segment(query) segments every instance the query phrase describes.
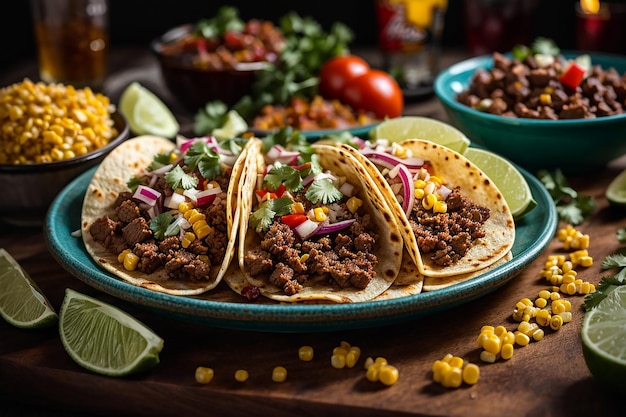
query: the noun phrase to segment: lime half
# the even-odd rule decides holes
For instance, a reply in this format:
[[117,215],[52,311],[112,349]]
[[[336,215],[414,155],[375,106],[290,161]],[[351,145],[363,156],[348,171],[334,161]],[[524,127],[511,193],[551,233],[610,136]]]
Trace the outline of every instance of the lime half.
[[234,110],[230,110],[226,115],[226,120],[223,126],[212,131],[212,135],[218,140],[222,140],[234,138],[243,133],[247,131],[248,125],[246,121],[240,116],[238,112]]
[[607,188],[605,194],[608,201],[613,205],[624,207],[626,207],[626,170],[624,170],[613,179]]
[[581,328],[581,336],[585,361],[594,378],[616,391],[626,393],[626,286],[618,286],[610,294],[585,314]]
[[389,119],[382,122],[370,131],[370,138],[375,140],[378,139],[387,139],[391,142],[398,142],[408,139],[422,139],[429,140],[463,154],[470,144],[470,140],[459,130],[448,124],[438,120],[430,118],[417,116],[403,116],[397,118]]
[[179,132],[180,126],[170,109],[152,92],[137,82],[132,82],[123,92],[120,98],[119,105],[119,110],[128,121],[130,129],[137,135],[153,135],[168,138],[173,138]]
[[59,317],[59,333],[64,348],[74,361],[84,368],[93,372],[110,376],[123,376],[147,370],[159,363],[159,354],[163,347],[163,340],[150,329],[133,317],[118,308],[68,288],[61,307]]
[[7,322],[14,326],[22,328],[41,328],[56,325],[58,316],[51,304],[35,283],[12,256],[4,249],[0,248],[0,313]]
[[519,220],[533,209],[537,204],[532,195],[529,185],[521,173],[511,162],[504,158],[489,151],[477,148],[469,148],[465,151],[464,156],[481,169],[496,185],[504,197],[510,209],[515,220]]

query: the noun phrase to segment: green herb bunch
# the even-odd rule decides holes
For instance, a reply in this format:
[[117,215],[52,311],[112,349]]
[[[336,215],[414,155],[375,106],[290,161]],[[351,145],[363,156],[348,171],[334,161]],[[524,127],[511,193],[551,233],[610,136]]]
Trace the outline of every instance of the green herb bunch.
[[[349,52],[349,44],[354,38],[353,32],[343,23],[335,22],[328,32],[312,17],[302,17],[293,11],[280,18],[279,26],[286,40],[285,44],[276,63],[269,63],[257,73],[250,95],[245,96],[234,105],[232,109],[238,112],[244,119],[249,120],[265,105],[284,105],[294,96],[311,98],[318,93],[319,80],[318,75],[321,66],[332,57]],[[194,117],[194,131],[198,136],[208,134],[214,129],[223,125],[226,119],[227,107],[222,101],[211,101],[199,110]],[[209,26],[215,33],[221,27],[225,27],[224,19],[216,17],[213,21],[203,21],[203,33],[210,33]],[[227,10],[232,15],[233,9]],[[216,25],[211,27],[210,22]]]

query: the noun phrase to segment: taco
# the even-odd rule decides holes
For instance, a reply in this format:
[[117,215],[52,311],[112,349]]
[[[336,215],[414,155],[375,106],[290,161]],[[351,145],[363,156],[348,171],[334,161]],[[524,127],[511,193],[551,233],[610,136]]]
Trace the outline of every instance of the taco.
[[241,216],[237,203],[249,143],[240,143],[234,140],[217,143],[214,138],[177,138],[177,145],[167,139],[151,136],[140,136],[126,141],[111,152],[95,171],[84,198],[81,217],[81,233],[87,252],[104,269],[134,285],[173,295],[194,295],[213,289],[222,279],[233,259],[239,223]]
[[[399,143],[389,144],[385,141],[369,142],[359,142],[358,149],[345,144],[337,145],[361,160],[374,180],[383,192],[389,205],[400,223],[406,250],[421,275],[428,277],[475,276],[475,272],[490,266],[510,253],[515,237],[514,221],[507,203],[495,184],[477,167],[459,153],[427,140],[410,139]],[[407,274],[400,274],[396,284],[411,284],[415,279]]]
[[239,258],[240,267],[249,284],[259,288],[261,294],[271,299],[284,302],[325,302],[346,303],[370,300],[386,290],[396,279],[402,260],[403,242],[399,227],[382,194],[373,184],[363,165],[346,151],[333,146],[322,145],[300,146],[296,151],[278,144],[249,159],[249,168],[258,180],[245,183],[250,189],[242,192],[243,217],[240,225]]

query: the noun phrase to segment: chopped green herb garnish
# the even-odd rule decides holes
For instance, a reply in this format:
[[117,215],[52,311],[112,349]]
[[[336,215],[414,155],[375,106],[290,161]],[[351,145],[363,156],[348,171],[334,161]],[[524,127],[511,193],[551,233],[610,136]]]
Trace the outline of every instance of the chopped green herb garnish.
[[157,153],[153,158],[153,160],[146,170],[150,171],[153,171],[163,167],[170,164],[170,153]]
[[274,217],[285,215],[290,213],[293,202],[290,198],[278,198],[274,199],[271,199],[264,202],[260,205],[258,209],[251,214],[249,220],[249,225],[257,230],[267,231],[273,222]]
[[[605,298],[616,288],[623,285],[626,285],[626,248],[622,248],[614,254],[605,257],[601,265],[602,270],[617,269],[616,273],[610,276],[603,277],[596,287],[596,291],[588,294],[585,296],[583,306],[586,312],[588,311],[600,303]],[[625,232],[626,228],[622,228],[618,230],[618,241],[623,242],[620,238],[620,234]]]
[[592,197],[580,194],[575,190],[569,186],[566,178],[559,168],[552,173],[546,170],[542,170],[538,172],[538,176],[541,181],[550,194],[555,204],[560,219],[565,222],[573,225],[577,225],[581,223],[594,212],[596,205],[595,201]]
[[621,227],[623,228],[618,229],[616,235],[618,242],[622,243],[626,243],[626,227]]
[[186,190],[195,188],[198,184],[198,178],[187,173],[178,165],[172,169],[172,170],[165,174],[165,179],[169,187],[175,190],[176,189],[181,188]]
[[130,190],[134,192],[138,187],[141,183],[139,179],[136,177],[131,177],[127,182],[127,186]]
[[221,161],[220,156],[209,147],[208,143],[201,141],[196,141],[190,146],[185,155],[184,160],[186,167],[192,172],[197,169],[204,179],[213,179],[222,173]]
[[340,200],[344,195],[336,188],[331,180],[327,178],[322,178],[324,179],[315,180],[310,186],[306,192],[305,195],[308,200],[315,204],[319,202],[323,204],[330,204]]
[[153,218],[150,222],[150,228],[153,232],[156,239],[161,240],[166,236],[166,231],[174,219],[172,215],[168,212],[164,212]]
[[195,34],[208,39],[219,38],[226,32],[240,32],[244,30],[245,26],[245,22],[239,18],[238,11],[237,9],[231,6],[222,6],[214,17],[209,19],[201,19],[197,24],[195,30]]
[[277,190],[283,182],[288,192],[293,192],[300,190],[303,186],[300,171],[290,166],[276,163],[264,178],[264,183],[267,184],[268,189],[272,191]]

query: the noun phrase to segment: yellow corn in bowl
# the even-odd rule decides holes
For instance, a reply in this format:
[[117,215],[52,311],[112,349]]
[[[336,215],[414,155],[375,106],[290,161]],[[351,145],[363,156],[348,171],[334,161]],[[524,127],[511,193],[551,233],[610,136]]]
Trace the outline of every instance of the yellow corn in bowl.
[[60,190],[81,173],[96,165],[115,147],[128,138],[129,132],[126,121],[105,96],[88,88],[80,89],[60,84],[35,83],[27,79],[0,89],[0,181],[3,185],[3,192],[0,201],[0,221],[17,225],[42,225],[48,207]]

